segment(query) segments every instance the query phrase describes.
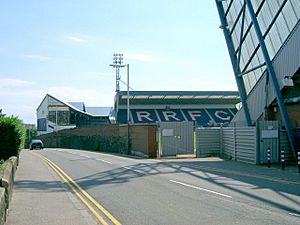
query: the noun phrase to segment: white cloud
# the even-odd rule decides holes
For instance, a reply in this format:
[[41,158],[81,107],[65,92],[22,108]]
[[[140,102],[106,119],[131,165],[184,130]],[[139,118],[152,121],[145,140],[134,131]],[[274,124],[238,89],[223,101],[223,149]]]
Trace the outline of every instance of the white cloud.
[[152,62],[155,61],[155,57],[149,54],[141,53],[125,52],[124,54],[123,52],[124,58],[129,59],[140,61],[148,62]]
[[95,78],[99,78],[103,79],[103,77],[108,77],[108,78],[112,77],[112,73],[106,72],[91,71],[88,71],[84,72],[79,72],[81,76],[91,77]]
[[15,79],[7,78],[4,78],[0,79],[0,88],[9,87],[22,87],[29,86],[33,84],[34,84],[34,82],[25,80]]
[[40,55],[28,54],[22,54],[21,56],[28,59],[33,59],[43,61],[48,60],[51,58],[49,57]]
[[237,91],[237,85],[233,82],[228,82],[224,83],[224,81],[220,79],[221,80],[212,80],[208,81],[200,80],[187,80],[185,85],[191,89],[202,91]]
[[[98,106],[102,103],[103,104],[113,105],[113,96],[111,95],[104,95],[97,91],[92,89],[82,88],[75,88],[67,86],[55,86],[45,89],[44,91],[63,101],[71,102],[74,101],[82,101],[86,103],[88,105],[94,105]],[[111,102],[108,102],[108,99],[111,99]]]
[[80,37],[74,36],[69,36],[68,35],[67,40],[74,43],[85,43],[86,41],[86,40]]

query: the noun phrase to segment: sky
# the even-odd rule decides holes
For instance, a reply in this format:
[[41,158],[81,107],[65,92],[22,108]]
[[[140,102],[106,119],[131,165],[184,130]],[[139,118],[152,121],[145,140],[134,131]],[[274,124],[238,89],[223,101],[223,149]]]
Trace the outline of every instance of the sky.
[[[28,0],[0,1],[0,107],[6,115],[16,115],[26,123],[36,124],[36,110],[47,93],[65,102],[85,102],[85,106],[114,106],[115,87],[115,70],[108,65],[112,63],[112,53],[124,53],[124,63],[130,64],[130,87],[136,91],[236,91],[237,89],[224,37],[221,29],[215,1],[211,0],[107,0]],[[126,81],[126,70],[124,67],[121,71],[121,80]],[[126,90],[126,85],[121,83],[121,90]]]

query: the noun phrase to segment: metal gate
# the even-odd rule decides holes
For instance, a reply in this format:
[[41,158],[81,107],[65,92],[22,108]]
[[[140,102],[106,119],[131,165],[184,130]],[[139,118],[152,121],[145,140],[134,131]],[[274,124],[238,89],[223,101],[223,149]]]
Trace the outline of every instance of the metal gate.
[[185,121],[187,122],[163,122],[159,124],[159,155],[162,156],[175,156],[181,154],[194,154],[194,127],[193,122],[189,122]]
[[258,130],[260,139],[259,158],[258,163],[263,164],[268,162],[267,157],[267,151],[269,147],[271,151],[271,163],[278,163],[280,158],[279,151],[279,130],[280,124],[276,121],[259,121],[258,124]]

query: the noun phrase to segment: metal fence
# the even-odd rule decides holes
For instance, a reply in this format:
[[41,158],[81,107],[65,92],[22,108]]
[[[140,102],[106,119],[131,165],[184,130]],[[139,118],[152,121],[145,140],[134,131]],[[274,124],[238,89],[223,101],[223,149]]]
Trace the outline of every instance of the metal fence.
[[220,127],[216,128],[196,128],[196,149],[197,157],[202,157],[215,155],[219,155],[225,158],[243,162],[252,163],[257,163],[257,136],[256,127],[227,127],[225,128]]
[[205,157],[209,156],[218,155],[220,154],[220,132],[221,132],[220,128],[197,128],[196,131],[196,153],[197,157]]
[[280,121],[258,121],[256,127],[214,127],[206,128],[200,127],[196,128],[196,153],[197,157],[213,156],[217,155],[226,159],[256,164],[266,164],[268,161],[267,153],[270,148],[270,163],[279,163],[281,160],[281,152],[284,151],[284,157],[286,162],[294,162],[294,160],[285,130],[283,130]]

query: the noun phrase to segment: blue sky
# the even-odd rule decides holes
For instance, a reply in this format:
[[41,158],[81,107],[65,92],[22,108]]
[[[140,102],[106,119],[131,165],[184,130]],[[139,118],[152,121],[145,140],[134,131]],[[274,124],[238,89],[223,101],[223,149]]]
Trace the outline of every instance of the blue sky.
[[[224,37],[222,31],[218,28],[220,24],[214,0],[172,0],[111,0],[63,0],[30,0],[24,1],[1,1],[0,9],[0,106],[7,115],[16,115],[26,123],[36,123],[36,109],[44,97],[48,93],[64,101],[83,101],[88,106],[112,106],[115,93],[115,72],[109,65],[112,61],[112,53],[119,52],[124,53],[124,62],[130,64],[130,85],[135,91],[150,90],[178,90],[182,91],[237,90],[227,51]],[[122,80],[126,81],[126,69],[121,70]],[[121,85],[121,91],[126,89],[125,85]]]

